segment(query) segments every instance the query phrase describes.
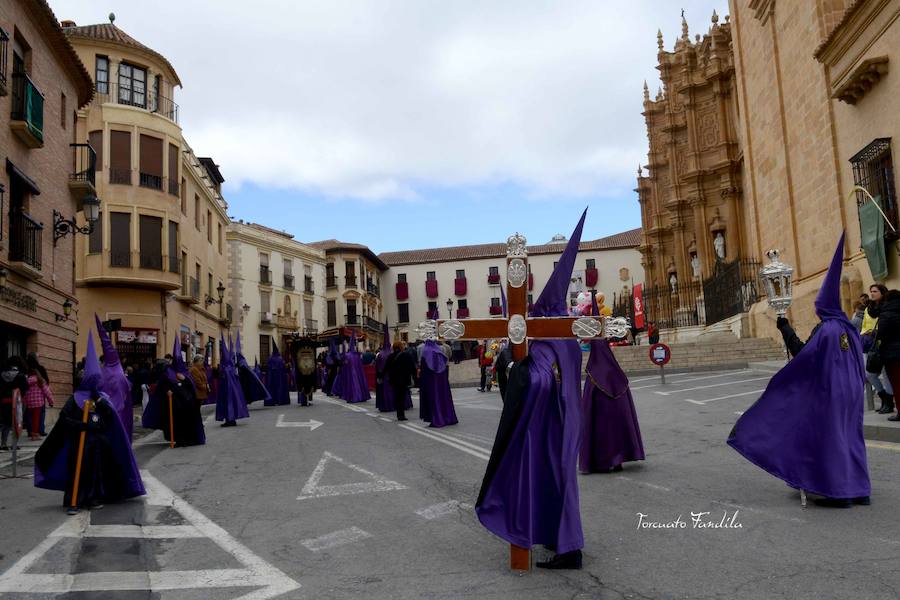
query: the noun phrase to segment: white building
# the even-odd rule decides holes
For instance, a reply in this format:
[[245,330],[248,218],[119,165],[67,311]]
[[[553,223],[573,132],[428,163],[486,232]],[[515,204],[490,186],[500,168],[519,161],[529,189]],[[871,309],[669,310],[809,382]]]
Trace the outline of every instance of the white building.
[[251,363],[256,357],[263,365],[268,358],[273,343],[278,343],[280,351],[285,351],[287,341],[294,334],[310,335],[319,333],[325,313],[326,252],[294,240],[292,235],[260,225],[238,221],[229,224],[226,235],[228,250],[230,284],[228,288],[229,302],[234,308],[232,331],[240,331],[242,340],[242,352]]
[[[392,330],[397,331],[403,339],[415,339],[415,326],[436,312],[440,318],[448,318],[448,301],[452,304],[452,316],[456,318],[484,318],[501,313],[500,286],[506,281],[506,243],[497,243],[381,253],[378,257],[388,268],[382,275],[381,297],[384,301],[386,315]],[[606,294],[606,306],[612,306],[615,296],[630,295],[633,284],[643,284],[644,276],[638,247],[641,241],[641,229],[635,229],[603,238],[581,242],[569,292],[576,295],[579,290],[595,289]],[[565,246],[565,236],[555,236],[551,243],[528,247],[531,276],[529,280],[529,304],[540,294]]]

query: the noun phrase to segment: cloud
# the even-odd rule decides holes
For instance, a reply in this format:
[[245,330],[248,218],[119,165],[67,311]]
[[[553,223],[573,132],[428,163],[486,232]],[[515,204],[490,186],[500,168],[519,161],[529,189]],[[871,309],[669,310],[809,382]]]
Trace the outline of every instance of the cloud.
[[[417,201],[427,187],[477,186],[489,182],[510,182],[535,197],[572,196],[620,197],[631,193],[638,163],[646,161],[646,138],[641,110],[641,89],[645,77],[655,90],[656,28],[668,29],[669,48],[680,30],[679,11],[668,1],[532,0],[465,1],[407,0],[254,1],[194,0],[187,2],[130,3],[117,9],[117,26],[168,57],[186,86],[178,94],[186,137],[198,153],[215,157],[232,188],[247,184],[374,201]],[[99,0],[50,0],[57,15],[84,24],[104,21],[109,5]],[[695,0],[684,3],[694,31],[706,32],[713,7],[723,14],[726,0]]]

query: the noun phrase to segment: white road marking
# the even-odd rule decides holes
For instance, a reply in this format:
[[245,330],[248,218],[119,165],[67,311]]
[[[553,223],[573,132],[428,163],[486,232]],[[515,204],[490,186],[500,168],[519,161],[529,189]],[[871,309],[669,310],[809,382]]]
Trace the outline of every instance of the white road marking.
[[490,451],[486,449],[470,444],[464,441],[438,435],[434,430],[427,430],[423,428],[405,424],[400,424],[399,427],[454,448],[477,458],[488,461],[490,457]]
[[652,489],[661,491],[672,492],[671,488],[663,486],[636,480],[626,476],[618,476],[617,479],[623,480]]
[[708,403],[720,400],[733,398],[763,393],[766,389],[762,389],[758,390],[754,390],[746,392],[734,394],[713,398],[707,399],[702,401],[690,400],[685,400],[696,404],[704,405]]
[[347,529],[337,531],[315,538],[303,540],[300,543],[310,551],[316,552],[348,544],[372,537],[372,535],[354,526]]
[[[682,384],[695,381],[712,379],[734,375],[748,374],[754,371],[746,370],[742,370],[738,371],[733,371],[711,375],[704,376],[687,379],[676,382],[674,383]],[[630,388],[634,391],[635,390],[646,389],[654,387],[658,387],[663,384],[659,383]]]
[[733,385],[756,381],[768,380],[772,377],[760,377],[758,378],[753,378],[708,385],[669,391],[657,391],[653,393],[667,396],[672,394],[705,389],[724,386]]
[[[84,511],[66,521],[33,549],[20,559],[0,577],[0,593],[22,592],[26,593],[63,594],[70,592],[145,590],[156,591],[210,588],[257,587],[237,600],[264,600],[296,590],[301,586],[282,572],[253,553],[224,530],[178,496],[147,471],[140,472],[148,492],[144,502],[149,505],[162,505],[174,508],[191,525],[181,526],[118,526],[112,525],[94,526],[90,525],[90,512]],[[97,537],[96,532],[122,538],[127,531],[134,531],[136,537],[172,537],[201,537],[209,539],[244,566],[240,569],[215,569],[184,571],[131,572],[94,572],[74,574],[26,573],[61,537]]]
[[324,423],[311,419],[309,421],[301,422],[294,422],[284,421],[285,414],[280,414],[277,419],[275,426],[278,427],[303,427],[308,428],[313,431],[324,424]]
[[352,411],[359,412],[369,412],[368,410],[362,407],[352,405],[348,405],[347,408]]
[[[353,464],[329,452],[325,451],[297,498],[299,500],[374,492],[378,492],[407,489],[405,485],[387,479],[363,468]],[[319,483],[329,462],[336,462],[367,477],[370,481],[334,485],[320,486]]]
[[743,415],[744,413],[744,411],[735,411],[735,414],[739,416]]
[[446,502],[440,503],[416,510],[415,513],[427,520],[433,520],[458,512],[460,509],[465,510],[471,510],[473,506],[467,503],[462,503],[456,500],[451,500]]
[[695,404],[703,406],[705,403],[701,401],[697,401],[692,399],[687,399],[684,401]]
[[206,538],[205,534],[192,525],[104,525],[90,525],[81,533],[70,533],[62,537],[109,538],[169,539]]
[[367,412],[367,416],[373,417],[377,417],[380,416],[376,413],[369,412],[368,414]]
[[[16,462],[20,463],[34,457],[33,456],[36,454],[37,449],[30,451],[21,448],[17,451]],[[4,468],[12,465],[12,459],[0,462],[0,468]]]
[[[390,422],[393,421],[389,418],[385,417],[379,417],[379,419],[386,422]],[[372,415],[375,416],[377,415]]]

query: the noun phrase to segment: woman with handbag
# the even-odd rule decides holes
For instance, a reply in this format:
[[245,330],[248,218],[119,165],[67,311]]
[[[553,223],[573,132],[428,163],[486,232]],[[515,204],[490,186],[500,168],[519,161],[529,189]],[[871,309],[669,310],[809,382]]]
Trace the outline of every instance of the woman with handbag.
[[869,295],[870,299],[866,307],[861,328],[861,338],[866,356],[866,379],[881,400],[881,405],[876,411],[881,414],[888,414],[892,412],[894,407],[893,390],[892,383],[883,367],[880,355],[875,345],[878,321],[884,299],[888,292],[887,288],[881,284],[872,284],[869,289]]
[[[900,290],[891,290],[885,296],[879,312],[875,338],[875,344],[893,389],[897,389],[900,384]],[[889,417],[889,421],[900,421],[900,413]],[[878,411],[885,413],[893,413],[893,400],[888,411]]]

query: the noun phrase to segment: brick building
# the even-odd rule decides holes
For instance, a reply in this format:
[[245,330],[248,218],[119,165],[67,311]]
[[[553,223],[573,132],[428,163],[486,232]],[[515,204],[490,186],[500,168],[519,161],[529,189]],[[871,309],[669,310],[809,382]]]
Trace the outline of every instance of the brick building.
[[91,78],[66,38],[49,6],[42,0],[6,0],[0,4],[0,112],[7,124],[0,129],[0,154],[4,163],[0,172],[0,359],[35,351],[46,368],[55,394],[64,397],[71,392],[77,309],[73,261],[74,235],[56,236],[54,231],[68,228],[61,220],[73,220],[86,197],[95,195],[89,150],[76,135],[76,111],[89,102],[93,93]]

